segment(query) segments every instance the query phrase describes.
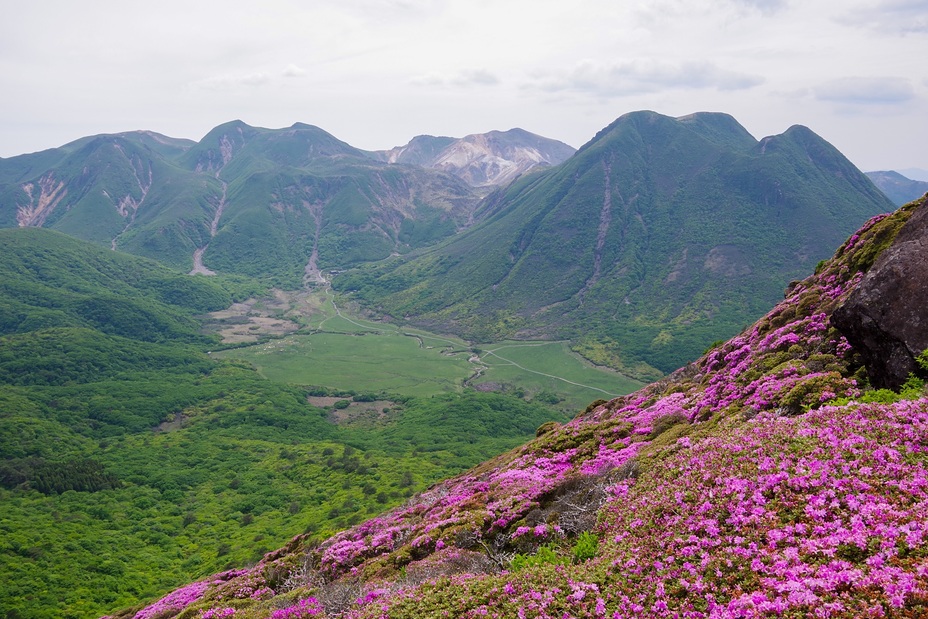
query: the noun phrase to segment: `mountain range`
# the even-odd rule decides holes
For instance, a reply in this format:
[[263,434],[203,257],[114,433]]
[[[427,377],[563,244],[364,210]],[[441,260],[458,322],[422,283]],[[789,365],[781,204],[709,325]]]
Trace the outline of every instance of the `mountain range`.
[[326,281],[328,272],[360,268],[337,279],[335,286],[377,312],[481,341],[508,337],[568,339],[584,357],[640,378],[654,378],[693,358],[711,342],[736,332],[776,299],[787,282],[807,270],[866,218],[894,207],[837,149],[803,126],[757,141],[729,115],[705,113],[676,118],[638,111],[619,118],[579,150],[519,129],[456,138],[420,136],[390,151],[364,152],[311,125],[299,123],[284,129],[261,129],[236,121],[218,126],[196,143],[143,131],[88,137],[54,150],[0,160],[0,226],[42,226],[193,273],[245,274],[288,289]]
[[174,139],[146,131],[88,137],[49,151],[0,160],[0,226],[34,226],[47,227],[196,273],[231,272],[266,278],[291,287],[323,279],[321,271],[379,259],[431,243],[468,225],[484,186],[506,182],[535,166],[557,164],[574,152],[569,146],[516,129],[462,138],[416,138],[406,147],[383,153],[364,153],[316,127],[299,123],[281,130],[260,129],[235,121],[216,127],[198,142]]
[[704,112],[675,119],[649,111],[623,115],[561,165],[527,175],[485,198],[474,213],[478,224],[434,247],[355,270],[336,279],[334,285],[377,312],[483,342],[509,337],[571,339],[583,356],[641,377],[656,377],[695,357],[714,340],[736,333],[781,296],[786,283],[808,271],[869,216],[894,209],[892,203],[837,150],[806,127],[794,126],[782,134],[757,141],[729,115]]
[[[141,132],[89,137],[50,151],[0,161],[0,308],[0,615],[90,617],[113,607],[123,619],[483,616],[602,616],[924,615],[928,607],[924,448],[928,334],[923,329],[926,201],[897,209],[833,147],[803,126],[757,141],[729,115],[702,113],[676,118],[638,111],[621,117],[567,159],[524,170],[510,183],[502,172],[541,144],[518,130],[463,138],[414,138],[407,163],[359,150],[308,124],[273,130],[227,122],[197,142]],[[345,268],[333,286],[383,316],[465,334],[477,341],[508,336],[566,338],[587,357],[657,381],[632,395],[592,403],[567,424],[556,422],[542,400],[473,391],[377,403],[373,418],[342,426],[309,395],[329,390],[266,381],[250,363],[217,359],[218,336],[206,334],[202,315],[277,285],[309,285]],[[331,410],[384,395],[339,392]],[[492,457],[534,434],[535,441]],[[277,551],[282,535],[301,533]]]

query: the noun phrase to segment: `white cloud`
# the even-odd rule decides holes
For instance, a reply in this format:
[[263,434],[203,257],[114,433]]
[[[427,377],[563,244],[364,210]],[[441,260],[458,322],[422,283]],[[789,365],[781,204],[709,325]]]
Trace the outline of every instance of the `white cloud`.
[[857,7],[853,7],[837,17],[838,21],[851,25],[894,34],[907,34],[928,33],[928,3],[924,0],[883,0],[875,2],[871,1]]
[[242,87],[253,87],[265,85],[271,81],[270,77],[267,73],[261,72],[254,73],[212,76],[198,81],[194,86],[210,90],[223,90],[234,89]]
[[770,15],[775,13],[785,8],[787,4],[786,0],[731,0],[737,5],[742,5],[746,7],[758,10],[762,13]]
[[114,0],[77,3],[67,0],[12,3],[0,31],[0,156],[11,156],[65,143],[83,135],[145,128],[178,137],[199,138],[215,125],[235,117],[258,126],[287,126],[299,121],[321,126],[351,144],[370,149],[400,144],[419,133],[461,135],[517,126],[579,146],[622,113],[647,108],[675,116],[706,109],[729,112],[756,135],[776,134],[793,123],[805,124],[825,136],[854,160],[867,160],[870,167],[928,167],[922,144],[928,142],[928,74],[924,65],[928,0],[844,0],[840,3],[793,0],[586,0],[571,4],[560,0],[268,0],[260,5],[244,0],[169,0],[144,4]]
[[747,90],[764,82],[763,77],[722,69],[710,62],[700,61],[673,62],[644,59],[635,59],[614,63],[603,63],[587,60],[565,70],[538,74],[526,87],[551,92],[567,91],[607,98],[658,92],[665,90],[693,90],[712,89],[722,91]]
[[846,77],[825,82],[813,89],[813,93],[816,99],[848,105],[874,106],[896,105],[908,102],[917,97],[909,79],[898,77]]
[[500,78],[488,70],[482,69],[475,70],[466,70],[454,73],[446,74],[437,73],[435,72],[414,77],[409,80],[409,83],[416,86],[437,87],[460,87],[483,86],[494,86],[500,83]]
[[295,78],[302,77],[306,75],[306,71],[300,67],[294,64],[289,64],[284,68],[282,75],[289,78]]

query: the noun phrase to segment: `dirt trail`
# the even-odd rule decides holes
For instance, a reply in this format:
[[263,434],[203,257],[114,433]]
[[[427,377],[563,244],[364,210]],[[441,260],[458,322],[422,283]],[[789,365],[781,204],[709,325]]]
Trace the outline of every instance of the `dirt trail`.
[[493,350],[484,351],[486,355],[491,355],[526,372],[554,379],[576,386],[581,387],[600,392],[611,397],[617,397],[623,394],[614,394],[600,388],[573,381],[563,377],[529,369],[523,366],[511,359],[506,358],[498,354],[497,351],[509,348],[538,346],[546,344],[525,344],[521,345],[518,344],[499,347]]

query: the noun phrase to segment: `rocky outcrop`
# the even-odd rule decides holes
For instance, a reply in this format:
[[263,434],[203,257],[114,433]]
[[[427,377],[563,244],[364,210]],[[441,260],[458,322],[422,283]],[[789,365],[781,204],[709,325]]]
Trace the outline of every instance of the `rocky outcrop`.
[[875,386],[898,389],[918,367],[915,358],[928,348],[928,198],[922,198],[894,240],[878,257],[857,288],[843,305],[833,313],[832,322],[845,336],[862,357],[871,381]]
[[506,185],[522,174],[537,167],[558,165],[573,155],[576,149],[559,141],[536,135],[521,129],[516,128],[506,131],[493,131],[483,134],[473,134],[460,139],[446,137],[418,136],[407,145],[389,150],[370,153],[374,158],[391,163],[404,163],[437,169],[457,176],[473,187],[489,187]]

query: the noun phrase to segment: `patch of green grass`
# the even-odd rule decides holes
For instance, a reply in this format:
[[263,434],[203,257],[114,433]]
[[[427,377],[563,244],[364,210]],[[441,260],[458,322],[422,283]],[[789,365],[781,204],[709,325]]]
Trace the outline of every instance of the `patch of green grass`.
[[494,382],[512,383],[534,394],[545,391],[554,393],[565,399],[559,407],[574,411],[581,410],[591,401],[597,399],[608,399],[631,392],[641,387],[642,383],[608,370],[596,368],[571,351],[567,342],[518,342],[508,341],[481,346],[481,359],[489,368],[477,383]]
[[413,396],[420,396],[460,390],[472,370],[464,356],[444,356],[440,349],[421,349],[416,339],[392,333],[355,335],[332,333],[318,333],[311,335],[296,335],[256,346],[217,353],[221,356],[240,358],[253,363],[264,376],[276,382],[310,385],[321,385],[340,390],[387,391]]
[[280,339],[216,353],[218,357],[242,359],[256,366],[264,376],[276,382],[324,386],[337,391],[386,392],[414,397],[461,391],[465,385],[496,383],[508,392],[531,400],[540,394],[548,405],[553,404],[563,412],[573,413],[584,408],[592,400],[622,395],[638,389],[643,384],[611,370],[596,367],[569,349],[568,342],[537,342],[509,341],[481,344],[476,349],[461,339],[388,323],[367,320],[338,305],[327,290],[321,290],[305,302],[311,310],[304,320],[309,329]]

